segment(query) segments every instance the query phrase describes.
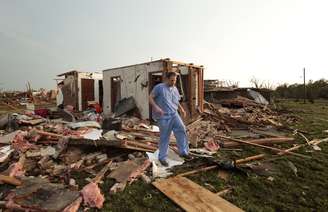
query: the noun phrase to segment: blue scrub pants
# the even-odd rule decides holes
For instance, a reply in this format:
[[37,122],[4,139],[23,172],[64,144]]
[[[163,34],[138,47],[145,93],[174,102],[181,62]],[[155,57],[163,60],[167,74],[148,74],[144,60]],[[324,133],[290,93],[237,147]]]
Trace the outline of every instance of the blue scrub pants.
[[167,157],[170,138],[170,137],[172,130],[176,139],[179,152],[180,155],[188,155],[189,151],[188,141],[185,126],[181,118],[177,112],[176,114],[166,117],[160,118],[158,121],[160,132],[159,154],[159,160],[165,160]]

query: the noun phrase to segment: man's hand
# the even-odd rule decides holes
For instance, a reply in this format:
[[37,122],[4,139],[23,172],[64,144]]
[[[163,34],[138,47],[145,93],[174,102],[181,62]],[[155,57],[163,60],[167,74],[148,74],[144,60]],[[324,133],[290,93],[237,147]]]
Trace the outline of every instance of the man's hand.
[[187,115],[184,109],[180,103],[178,106],[180,113],[183,117],[184,118],[186,118],[186,114]]
[[160,114],[160,116],[163,116],[164,115],[164,111],[158,106],[157,106],[154,108],[156,113]]
[[165,115],[164,114],[164,111],[155,103],[154,99],[154,95],[152,92],[149,97],[149,100],[150,104],[153,108],[155,113],[157,113],[161,116]]
[[186,118],[186,114],[187,115],[185,111],[186,110],[181,109],[183,110],[180,110],[183,117],[184,118]]

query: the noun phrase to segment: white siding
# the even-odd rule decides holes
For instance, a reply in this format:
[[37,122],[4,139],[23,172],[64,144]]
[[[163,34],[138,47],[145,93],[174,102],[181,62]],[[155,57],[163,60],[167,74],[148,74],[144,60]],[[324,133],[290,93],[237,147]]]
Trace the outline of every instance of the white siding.
[[[149,118],[149,103],[148,99],[149,95],[149,86],[148,77],[150,72],[163,71],[163,61],[156,61],[146,64],[142,64],[114,69],[111,69],[103,71],[103,84],[104,88],[103,107],[105,115],[109,115],[111,112],[111,77],[121,76],[121,98],[125,98],[133,96],[143,119]],[[148,84],[148,87],[144,87],[140,84]]]

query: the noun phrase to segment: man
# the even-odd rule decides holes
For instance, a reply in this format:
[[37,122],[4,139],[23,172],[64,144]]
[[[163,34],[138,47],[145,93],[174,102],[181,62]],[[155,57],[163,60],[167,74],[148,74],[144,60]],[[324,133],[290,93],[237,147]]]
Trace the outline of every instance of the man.
[[177,74],[174,72],[167,72],[166,77],[166,81],[163,83],[157,84],[153,89],[150,95],[149,100],[153,110],[153,117],[158,123],[160,131],[159,154],[159,161],[164,167],[169,165],[166,159],[167,158],[170,136],[172,131],[173,131],[177,141],[177,145],[179,150],[180,156],[185,158],[189,158],[189,150],[186,129],[182,120],[177,111],[180,110],[181,114],[185,117],[186,113],[183,108],[179,103],[180,97],[179,91],[175,86],[177,78]]

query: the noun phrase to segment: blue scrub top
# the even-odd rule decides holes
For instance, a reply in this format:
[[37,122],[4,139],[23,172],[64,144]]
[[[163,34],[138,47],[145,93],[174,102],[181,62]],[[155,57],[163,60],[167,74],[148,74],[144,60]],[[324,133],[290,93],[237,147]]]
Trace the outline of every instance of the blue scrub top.
[[152,112],[154,120],[155,119],[162,119],[169,118],[177,113],[178,105],[179,107],[179,102],[181,97],[178,90],[175,86],[169,86],[165,83],[161,83],[156,85],[153,89],[151,93],[153,94],[155,102],[163,111],[165,116],[161,116],[153,110]]

